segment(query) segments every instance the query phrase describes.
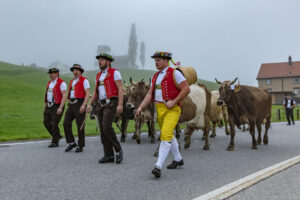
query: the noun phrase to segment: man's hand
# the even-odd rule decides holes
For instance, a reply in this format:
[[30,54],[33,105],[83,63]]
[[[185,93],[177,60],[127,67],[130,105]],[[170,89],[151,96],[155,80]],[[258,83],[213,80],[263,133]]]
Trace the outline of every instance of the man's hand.
[[61,115],[62,113],[62,108],[58,108],[57,111],[57,115]]
[[137,119],[137,118],[140,114],[142,111],[142,109],[140,107],[136,110],[135,115],[135,119]]
[[117,108],[117,113],[121,114],[123,111],[123,105],[118,105]]
[[85,106],[83,104],[80,108],[79,114],[80,112],[80,114],[84,113],[85,109]]
[[92,107],[90,106],[92,105],[88,105],[86,109],[86,112],[89,113],[90,112]]
[[174,107],[176,102],[173,100],[169,100],[169,101],[165,103],[166,107],[169,109],[173,108]]

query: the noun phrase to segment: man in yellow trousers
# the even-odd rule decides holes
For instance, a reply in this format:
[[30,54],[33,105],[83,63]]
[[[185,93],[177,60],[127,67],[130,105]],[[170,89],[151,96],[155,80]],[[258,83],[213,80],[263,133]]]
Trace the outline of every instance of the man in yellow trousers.
[[180,71],[174,69],[169,66],[169,62],[172,58],[172,54],[168,52],[155,52],[153,56],[158,72],[154,74],[151,80],[151,87],[149,91],[145,97],[142,103],[136,111],[136,117],[141,113],[143,109],[153,101],[155,102],[156,109],[157,113],[157,120],[161,130],[161,137],[160,135],[161,143],[159,149],[159,156],[152,173],[157,178],[161,176],[161,170],[164,162],[168,155],[170,150],[174,156],[174,160],[171,164],[166,167],[169,169],[174,169],[178,166],[182,166],[184,164],[183,159],[179,151],[179,147],[176,139],[173,135],[173,132],[178,122],[181,113],[180,102],[189,94],[190,90],[188,83],[183,75]]

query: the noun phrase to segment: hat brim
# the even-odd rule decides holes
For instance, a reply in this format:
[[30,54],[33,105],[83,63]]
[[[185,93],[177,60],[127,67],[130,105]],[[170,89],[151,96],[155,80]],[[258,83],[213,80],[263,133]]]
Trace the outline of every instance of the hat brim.
[[98,55],[97,57],[96,55],[96,59],[102,58],[110,61],[113,62],[114,61],[113,57],[112,59],[107,57]]
[[172,59],[172,57],[166,56],[151,56],[151,58],[157,58],[155,57],[160,58],[164,58],[170,60]]
[[59,71],[49,71],[46,73],[59,73]]
[[82,69],[71,67],[70,70],[72,73],[74,69],[80,70],[83,74],[84,72],[84,70]]

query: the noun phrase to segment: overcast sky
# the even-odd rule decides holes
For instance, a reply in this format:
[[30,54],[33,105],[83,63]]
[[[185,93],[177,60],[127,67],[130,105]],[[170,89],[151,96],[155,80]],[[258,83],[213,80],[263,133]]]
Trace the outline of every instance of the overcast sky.
[[[104,0],[0,0],[0,60],[17,64],[25,64],[36,63],[41,66],[47,67],[53,61],[60,60],[67,64],[80,63],[85,68],[94,68],[96,49],[98,45],[103,44],[109,45],[114,55],[127,55],[130,30],[131,23],[136,23],[138,42],[144,41],[146,45],[146,65],[148,69],[155,69],[154,61],[149,57],[157,50],[164,50],[172,52],[175,61],[180,61],[183,66],[192,66],[196,68],[199,78],[213,81],[215,77],[222,81],[239,77],[241,84],[257,85],[256,77],[261,63],[276,62],[286,62],[290,54],[294,60],[300,60],[300,0],[294,0]],[[138,57],[137,64],[141,65]]]

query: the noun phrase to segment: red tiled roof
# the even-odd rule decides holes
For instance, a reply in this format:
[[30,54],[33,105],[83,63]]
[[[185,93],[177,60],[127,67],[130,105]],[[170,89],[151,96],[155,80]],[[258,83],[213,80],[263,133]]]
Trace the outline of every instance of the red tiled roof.
[[266,78],[272,78],[287,77],[300,76],[300,61],[294,61],[296,62],[292,62],[292,65],[288,65],[288,62],[276,63],[265,63],[261,64],[261,66],[257,76],[257,79]]

